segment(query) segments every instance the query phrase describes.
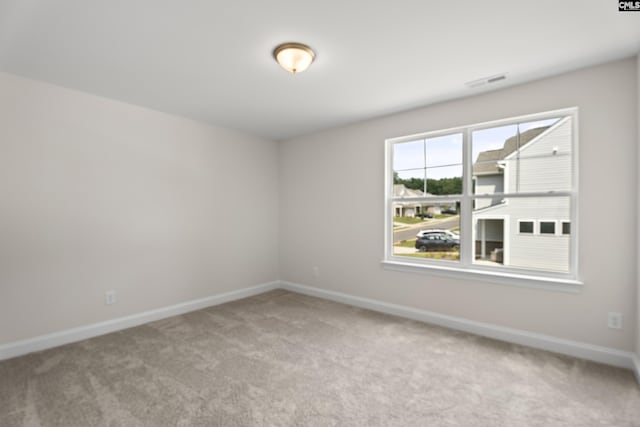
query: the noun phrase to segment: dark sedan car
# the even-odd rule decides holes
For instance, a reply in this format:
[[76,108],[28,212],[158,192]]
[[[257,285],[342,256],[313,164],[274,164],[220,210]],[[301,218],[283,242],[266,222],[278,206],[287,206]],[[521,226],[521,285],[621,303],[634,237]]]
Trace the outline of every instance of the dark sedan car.
[[444,233],[430,233],[416,239],[415,248],[421,252],[434,251],[444,251],[455,250],[459,248],[459,240],[455,240]]

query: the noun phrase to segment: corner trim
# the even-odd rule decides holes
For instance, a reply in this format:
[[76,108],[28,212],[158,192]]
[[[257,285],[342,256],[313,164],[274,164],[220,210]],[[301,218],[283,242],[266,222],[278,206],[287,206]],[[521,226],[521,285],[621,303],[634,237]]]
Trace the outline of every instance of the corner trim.
[[43,350],[122,330],[165,318],[256,295],[279,288],[279,282],[275,281],[258,285],[173,305],[127,316],[61,331],[7,344],[0,345],[0,361],[34,352]]
[[634,370],[640,384],[640,363],[637,356],[633,353],[559,338],[555,337],[466,319],[374,300],[285,281],[280,281],[281,288],[287,290],[388,314],[420,321],[495,339],[593,361],[628,369]]
[[633,365],[634,365],[633,369],[635,373],[636,379],[639,385],[640,385],[640,354],[634,354],[633,357]]

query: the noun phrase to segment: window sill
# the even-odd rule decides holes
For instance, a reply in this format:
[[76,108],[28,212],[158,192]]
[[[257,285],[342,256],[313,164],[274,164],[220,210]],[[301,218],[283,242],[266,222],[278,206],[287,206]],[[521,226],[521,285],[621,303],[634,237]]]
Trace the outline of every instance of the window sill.
[[448,266],[428,265],[392,260],[384,260],[380,262],[385,270],[415,273],[422,274],[431,274],[441,276],[474,281],[480,281],[504,285],[548,290],[567,293],[579,293],[583,287],[583,283],[579,280],[529,275],[488,271]]

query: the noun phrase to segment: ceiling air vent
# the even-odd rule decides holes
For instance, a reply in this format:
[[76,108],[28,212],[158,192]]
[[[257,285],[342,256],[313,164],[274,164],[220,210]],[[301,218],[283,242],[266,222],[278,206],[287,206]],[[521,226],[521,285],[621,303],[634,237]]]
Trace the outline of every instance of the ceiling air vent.
[[494,75],[467,82],[466,81],[465,85],[470,88],[473,88],[497,82],[506,79],[506,74],[496,74],[498,75]]

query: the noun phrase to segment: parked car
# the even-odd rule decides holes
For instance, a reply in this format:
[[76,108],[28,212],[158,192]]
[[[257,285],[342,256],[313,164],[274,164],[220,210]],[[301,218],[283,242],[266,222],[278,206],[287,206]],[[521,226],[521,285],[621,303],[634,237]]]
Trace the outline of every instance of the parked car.
[[445,251],[454,250],[459,248],[459,240],[455,240],[443,233],[428,233],[416,240],[415,247],[417,249],[421,252],[434,251]]
[[419,238],[424,236],[428,234],[443,234],[456,241],[459,243],[460,239],[460,236],[456,233],[446,229],[430,229],[426,230],[422,230],[417,233],[416,237]]

